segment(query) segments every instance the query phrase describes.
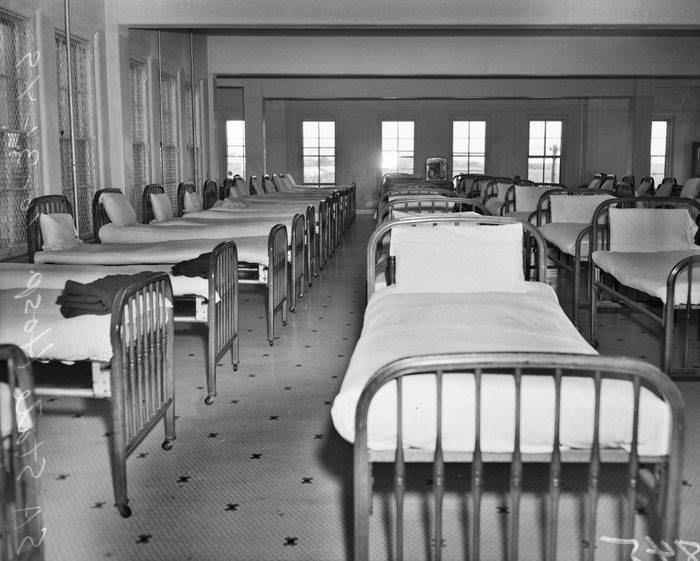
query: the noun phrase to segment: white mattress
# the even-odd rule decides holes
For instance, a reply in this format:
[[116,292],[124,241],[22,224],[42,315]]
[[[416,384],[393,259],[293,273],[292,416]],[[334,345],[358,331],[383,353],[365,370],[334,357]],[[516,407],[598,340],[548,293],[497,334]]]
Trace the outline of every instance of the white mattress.
[[[590,224],[586,223],[553,222],[552,223],[544,224],[538,227],[538,229],[548,242],[555,246],[568,255],[575,256],[575,244],[578,234]],[[581,249],[581,260],[587,259],[589,247],[588,236],[582,240]]]
[[[413,294],[397,292],[390,287],[373,295],[366,309],[364,326],[331,413],[335,428],[343,438],[353,442],[355,408],[364,385],[380,367],[398,358],[432,353],[517,351],[524,352],[558,352],[595,354],[595,350],[587,343],[565,316],[551,287],[538,283],[529,283],[526,293]],[[482,450],[486,452],[508,452],[512,450],[514,428],[514,391],[511,377],[490,374],[483,382],[482,421]],[[531,453],[550,451],[553,440],[554,396],[553,380],[527,376],[523,381],[522,451]],[[474,392],[472,376],[445,379],[443,438],[444,450],[471,450],[474,442]],[[404,416],[404,442],[407,447],[433,450],[435,437],[434,378],[421,375],[404,383],[404,410],[412,413]],[[563,387],[561,436],[563,448],[587,447],[592,437],[593,386],[590,380],[567,380]],[[606,381],[603,387],[601,445],[618,447],[631,440],[632,384]],[[670,417],[667,406],[648,392],[643,390],[639,441],[641,454],[655,454],[666,451]],[[369,413],[369,447],[375,450],[393,449],[395,445],[395,384],[389,384],[376,395]]]
[[[38,263],[115,265],[148,264],[172,264],[197,257],[201,254],[212,251],[224,239],[188,239],[164,241],[153,243],[127,243],[99,244],[84,244],[72,249],[56,251],[40,251],[35,254],[34,260]],[[236,238],[238,260],[268,266],[267,236]]]
[[258,220],[268,220],[273,218],[278,219],[277,222],[281,222],[293,218],[294,214],[299,214],[306,215],[307,205],[266,205],[261,208],[259,207],[236,208],[232,209],[226,208],[213,208],[206,210],[185,213],[182,219],[240,220],[249,220],[253,219]]
[[61,317],[59,306],[55,302],[62,291],[40,287],[22,296],[23,290],[19,288],[0,290],[0,340],[4,343],[13,343],[19,346],[29,358],[73,361],[78,360],[111,361],[112,349],[110,339],[110,329],[111,315],[83,315],[68,319]]
[[[597,251],[593,253],[593,260],[600,268],[614,276],[620,283],[662,300],[665,304],[667,300],[666,283],[668,275],[677,262],[686,257],[694,255],[700,255],[700,246],[696,249],[688,249],[655,253],[645,252],[621,252]],[[674,300],[676,306],[686,302],[688,286],[687,274],[683,273],[678,278]],[[700,270],[696,267],[694,271],[691,296],[693,304],[700,304]]]
[[208,297],[208,279],[197,277],[189,277],[170,274],[171,265],[99,265],[72,265],[13,263],[0,263],[0,290],[23,287],[37,284],[46,289],[63,289],[67,279],[82,283],[88,283],[108,275],[121,274],[135,274],[147,271],[164,272],[169,274],[174,295],[196,295]]
[[217,221],[208,219],[175,218],[171,220],[146,224],[137,224],[129,226],[118,226],[113,223],[106,224],[100,228],[99,236],[102,243],[153,243],[162,241],[195,239],[199,238],[212,239],[237,239],[243,237],[267,236],[272,228],[278,223],[286,225],[288,238],[291,234],[291,217],[285,220],[280,219],[258,220],[254,219]]

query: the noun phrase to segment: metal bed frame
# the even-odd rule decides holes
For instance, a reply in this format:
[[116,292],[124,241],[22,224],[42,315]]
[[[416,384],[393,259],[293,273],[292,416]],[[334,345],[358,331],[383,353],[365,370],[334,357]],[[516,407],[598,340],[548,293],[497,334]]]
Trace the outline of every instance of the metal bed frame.
[[[267,295],[267,337],[269,344],[273,346],[274,336],[274,317],[280,309],[283,326],[287,324],[287,314],[284,306],[289,300],[287,281],[288,269],[287,265],[288,239],[286,226],[279,224],[271,228],[268,238],[268,267],[262,264],[250,263],[239,261],[237,270],[238,278],[237,284],[261,284],[266,287]],[[109,188],[96,191],[93,199],[93,216],[97,233],[100,227],[110,221],[100,199],[101,194],[105,192],[122,192],[118,189]],[[212,183],[216,186],[215,182],[210,180],[205,183]],[[294,224],[291,231],[295,231]],[[300,219],[295,216],[295,221]],[[303,219],[303,215],[297,216]]]
[[[204,403],[211,404],[216,393],[216,368],[220,359],[230,350],[233,371],[237,371],[239,362],[239,323],[238,318],[239,302],[237,249],[235,243],[230,241],[223,241],[212,250],[209,260],[208,277],[208,296],[199,295],[177,296],[174,301],[187,304],[177,308],[175,318],[176,323],[206,325],[207,352],[205,370],[207,385],[207,395]],[[72,214],[70,202],[64,195],[50,195],[33,198],[27,212],[27,228],[28,252],[31,262],[40,245],[41,230],[39,226],[38,216],[42,213],[50,214],[60,212]]]
[[[378,256],[382,250],[384,237],[390,234],[391,230],[398,225],[407,225],[415,227],[419,224],[429,224],[435,227],[442,225],[452,225],[459,226],[463,224],[493,225],[514,224],[521,224],[523,228],[523,257],[524,279],[529,280],[544,282],[546,278],[546,243],[543,237],[533,225],[505,217],[486,216],[474,217],[455,216],[448,213],[441,215],[418,215],[403,217],[390,221],[378,226],[371,236],[368,245],[366,266],[367,300],[374,293],[377,272]],[[395,258],[389,257],[387,264],[387,284],[393,284],[395,280]]]
[[[543,186],[547,191],[558,189],[568,190],[563,184],[557,183],[535,183],[531,185],[527,184],[514,184],[510,186],[505,195],[505,200],[502,208],[501,215],[506,216],[511,212],[517,212],[516,185],[522,187],[527,187],[529,186],[542,188]],[[530,222],[536,218],[537,214],[537,209],[534,209],[528,217],[527,221]]]
[[[163,186],[159,184],[147,184],[144,188],[142,195],[142,208],[143,214],[141,223],[148,224],[155,219],[150,194],[164,194],[165,190]],[[174,216],[179,216],[177,209],[173,209]],[[179,185],[178,187],[178,202],[179,200]]]
[[47,531],[42,522],[41,491],[40,479],[44,466],[43,457],[35,450],[41,443],[38,433],[36,408],[39,403],[35,398],[33,377],[31,363],[19,347],[11,344],[0,344],[0,361],[5,367],[2,371],[2,383],[7,385],[9,392],[9,400],[0,404],[0,410],[9,406],[11,412],[8,416],[11,422],[8,432],[1,435],[0,459],[2,471],[0,479],[0,496],[2,500],[0,507],[0,530],[3,536],[0,556],[3,560],[40,561],[44,559],[43,542]]
[[164,273],[155,273],[141,282],[134,282],[121,288],[115,297],[111,312],[110,336],[113,353],[111,363],[92,361],[92,385],[91,389],[44,386],[36,387],[36,395],[64,395],[88,398],[109,398],[112,432],[110,443],[110,456],[115,505],[122,517],[130,517],[132,509],[128,506],[126,460],[162,418],[164,422],[165,436],[162,448],[169,451],[175,437],[173,356],[174,342],[173,296],[169,276]]
[[495,199],[500,200],[501,204],[497,213],[493,212],[491,213],[495,215],[503,215],[507,192],[514,183],[511,178],[505,178],[497,177],[490,180],[485,186],[482,193],[482,202],[485,206],[488,200]]
[[394,220],[394,212],[398,211],[406,213],[418,214],[455,213],[453,212],[473,211],[483,215],[488,215],[490,214],[482,204],[472,199],[461,198],[457,197],[447,197],[431,195],[425,195],[388,202],[385,208],[386,212],[382,215],[377,215],[377,222],[380,223],[389,220]]
[[190,182],[182,182],[178,184],[177,191],[177,207],[175,210],[175,216],[180,217],[184,216],[185,202],[185,193],[187,192],[196,194],[197,192],[196,186]]
[[[589,256],[589,303],[590,309],[589,326],[591,341],[597,346],[597,316],[601,304],[600,295],[604,294],[610,297],[616,302],[653,320],[662,328],[664,341],[662,367],[668,375],[679,374],[678,379],[700,379],[696,370],[688,368],[688,343],[690,335],[689,323],[692,310],[698,307],[691,304],[691,290],[695,268],[700,262],[700,255],[687,257],[679,261],[669,273],[666,284],[667,299],[659,315],[650,307],[622,293],[618,288],[619,282],[592,261],[592,253],[597,250],[608,250],[610,245],[609,218],[609,209],[613,206],[617,208],[681,208],[694,209],[700,213],[700,204],[697,200],[671,197],[641,197],[639,198],[621,198],[602,203],[595,211],[591,227],[591,240]],[[672,354],[674,338],[674,311],[679,308],[685,310],[686,335],[683,345],[683,369],[672,369]],[[674,305],[677,279],[683,272],[688,274],[688,289],[685,304],[679,307]]]
[[[369,558],[370,521],[372,498],[372,463],[389,462],[394,463],[394,523],[390,534],[394,536],[393,559],[403,560],[406,477],[410,463],[432,463],[432,523],[424,529],[431,545],[431,559],[440,560],[442,556],[444,517],[445,463],[470,464],[470,469],[465,466],[463,478],[471,483],[468,498],[471,508],[471,523],[464,524],[464,541],[468,543],[470,559],[481,559],[481,517],[485,463],[510,464],[508,499],[509,518],[503,539],[507,548],[507,560],[518,560],[521,542],[521,500],[523,493],[523,469],[525,463],[535,462],[549,465],[548,491],[543,496],[545,508],[544,529],[545,559],[557,560],[560,497],[564,485],[562,467],[564,463],[588,464],[588,471],[582,540],[572,544],[566,558],[595,559],[596,527],[602,465],[608,463],[627,464],[627,481],[624,495],[623,536],[634,536],[636,510],[641,497],[640,488],[648,481],[639,474],[644,467],[653,466],[652,479],[657,498],[646,503],[652,510],[650,519],[657,525],[659,537],[670,543],[677,537],[680,514],[680,492],[682,471],[684,426],[683,403],[679,389],[654,366],[637,360],[589,355],[530,353],[466,353],[458,354],[416,356],[398,360],[379,369],[365,386],[356,408],[353,476],[354,516],[354,560],[365,561]],[[482,380],[493,373],[512,376],[515,388],[515,419],[513,452],[505,453],[481,451]],[[554,432],[551,452],[525,453],[521,451],[521,384],[523,376],[544,376],[553,378],[555,387]],[[408,412],[402,412],[403,381],[411,375],[433,375],[436,380],[436,437],[433,449],[406,448],[403,443],[403,418]],[[590,449],[561,449],[560,432],[562,379],[570,377],[588,378],[593,381],[595,392],[593,438]],[[442,448],[443,380],[450,376],[473,376],[475,384],[475,441],[465,444],[465,451],[449,451]],[[633,387],[634,404],[631,450],[602,448],[599,442],[601,389],[604,379],[629,380]],[[667,454],[660,456],[642,456],[637,449],[641,387],[648,388],[667,403],[671,412],[672,423]],[[391,382],[397,386],[397,437],[394,451],[373,451],[367,447],[367,421],[370,403],[378,390]]]
[[[579,308],[581,289],[580,285],[582,254],[582,241],[590,235],[590,228],[584,228],[578,235],[575,241],[575,251],[572,262],[559,248],[548,242],[549,258],[559,268],[569,271],[573,277],[573,289],[571,298],[572,310],[572,321],[577,328],[579,327]],[[615,192],[607,190],[585,188],[569,188],[553,189],[544,193],[539,199],[535,216],[537,226],[551,222],[551,196],[599,196],[604,193],[615,197]]]

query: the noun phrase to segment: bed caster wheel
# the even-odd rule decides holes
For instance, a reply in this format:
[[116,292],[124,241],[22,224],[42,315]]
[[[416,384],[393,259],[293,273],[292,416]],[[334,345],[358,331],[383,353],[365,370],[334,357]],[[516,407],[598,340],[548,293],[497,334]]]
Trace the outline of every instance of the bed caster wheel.
[[204,400],[204,403],[207,405],[212,405],[214,401],[214,396],[212,395],[207,395]]
[[269,342],[269,346],[272,347],[273,345],[273,341],[271,340],[267,341]]
[[282,324],[283,326],[287,326],[288,321],[287,323],[287,321],[283,321]]
[[173,446],[171,442],[172,441],[166,440],[161,444],[162,449],[167,451],[171,450]]
[[238,363],[236,363],[232,365],[234,373],[236,371],[238,371]]
[[126,504],[122,505],[117,505],[117,508],[121,517],[124,518],[128,518],[131,516],[132,512],[131,508],[127,505]]
[[[294,313],[295,311],[296,313],[296,307],[292,306],[290,306],[289,309],[289,311]],[[283,324],[284,326],[284,323]]]

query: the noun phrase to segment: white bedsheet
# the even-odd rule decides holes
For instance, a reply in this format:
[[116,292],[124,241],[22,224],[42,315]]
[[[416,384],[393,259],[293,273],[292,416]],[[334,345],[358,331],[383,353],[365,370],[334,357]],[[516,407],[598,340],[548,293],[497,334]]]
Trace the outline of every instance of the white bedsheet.
[[68,319],[61,317],[59,306],[55,303],[62,290],[46,289],[40,287],[30,291],[19,288],[0,290],[0,340],[6,343],[15,343],[31,358],[72,361],[78,360],[111,361],[112,349],[110,339],[110,329],[111,315],[83,315]]
[[291,217],[287,220],[268,220],[260,221],[253,219],[237,221],[221,221],[188,219],[184,218],[148,224],[137,224],[129,226],[118,226],[112,223],[100,227],[99,236],[102,243],[157,243],[162,241],[179,240],[187,240],[200,238],[211,239],[230,239],[237,240],[242,237],[248,237],[267,236],[272,228],[278,223],[286,225],[288,238],[291,234]]
[[189,277],[171,274],[171,265],[158,264],[154,265],[107,265],[97,266],[17,263],[0,263],[0,290],[37,285],[47,289],[63,290],[66,280],[71,280],[82,283],[89,283],[107,275],[122,274],[137,274],[145,271],[164,272],[169,274],[174,295],[196,295],[208,297],[208,279],[197,277]]
[[[527,293],[417,294],[397,292],[390,287],[373,295],[366,309],[364,326],[331,413],[335,428],[344,439],[353,442],[355,408],[361,391],[371,376],[382,366],[399,358],[430,353],[518,351],[523,352],[559,352],[597,354],[565,316],[551,287],[540,283],[528,283]],[[508,452],[512,450],[514,429],[514,389],[509,376],[489,375],[483,382],[482,421],[482,450],[488,452]],[[523,381],[522,422],[522,451],[531,453],[552,451],[554,389],[552,380],[527,376]],[[474,393],[472,376],[445,379],[444,400],[443,446],[447,450],[471,450],[474,442]],[[433,377],[421,376],[404,382],[404,410],[411,413],[404,416],[404,442],[407,447],[433,450],[435,433],[435,390]],[[561,442],[564,448],[586,447],[592,439],[593,381],[579,379],[565,381],[562,394]],[[632,384],[606,381],[603,387],[601,422],[601,441],[603,446],[618,446],[631,440]],[[648,392],[643,390],[639,440],[641,453],[655,454],[666,451],[669,431],[669,412],[667,406]],[[375,450],[394,449],[396,425],[395,384],[389,384],[376,395],[369,412],[369,447]]]
[[[574,256],[576,239],[579,233],[590,224],[586,223],[557,222],[545,224],[538,227],[538,229],[548,242],[555,246],[568,255]],[[581,259],[584,260],[588,258],[589,245],[588,236],[582,240],[581,249]]]
[[[84,244],[73,249],[54,251],[40,251],[35,254],[34,259],[37,263],[113,265],[146,264],[172,264],[199,256],[200,254],[212,251],[224,239],[188,239],[186,240],[172,240],[153,243]],[[268,236],[238,238],[235,240],[239,262],[257,263],[267,266],[269,261],[267,248]]]
[[[677,262],[686,257],[694,255],[700,255],[700,246],[695,249],[688,249],[655,253],[645,252],[621,252],[597,251],[593,253],[593,261],[603,270],[611,274],[622,284],[658,298],[666,304],[667,298],[666,283],[668,275]],[[683,273],[678,278],[674,300],[675,306],[686,302],[688,286],[687,274]],[[700,268],[695,267],[692,286],[692,304],[700,304]]]

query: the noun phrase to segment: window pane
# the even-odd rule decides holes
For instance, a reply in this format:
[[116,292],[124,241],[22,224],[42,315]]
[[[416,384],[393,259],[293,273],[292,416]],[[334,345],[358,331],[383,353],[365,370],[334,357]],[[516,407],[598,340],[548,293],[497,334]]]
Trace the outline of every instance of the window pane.
[[531,136],[529,142],[529,155],[535,155],[544,154],[545,142],[544,137],[538,136],[537,137]]
[[547,139],[555,140],[560,141],[561,137],[561,130],[562,132],[561,125],[562,125],[561,121],[546,121],[546,135]]
[[480,157],[482,158],[472,156],[469,160],[469,173],[485,173],[485,157]]
[[382,149],[381,164],[383,173],[413,173],[413,161],[414,139],[413,135],[414,125],[413,121],[382,121]]
[[544,137],[545,129],[545,121],[530,121],[530,137]]
[[486,134],[486,121],[471,121],[470,130],[470,136],[473,138],[485,138]]
[[656,156],[665,156],[666,148],[666,137],[660,138],[653,138],[652,136],[651,143],[651,147],[650,154]]
[[413,140],[414,132],[414,123],[411,121],[398,121],[398,132],[400,137],[409,137]]
[[472,138],[469,145],[471,153],[485,154],[485,140],[484,136],[479,138]]
[[319,123],[319,134],[322,138],[335,139],[335,122],[331,121],[325,121]]
[[544,170],[543,161],[541,158],[528,158],[528,179],[533,181],[542,182],[543,180],[543,168]]

